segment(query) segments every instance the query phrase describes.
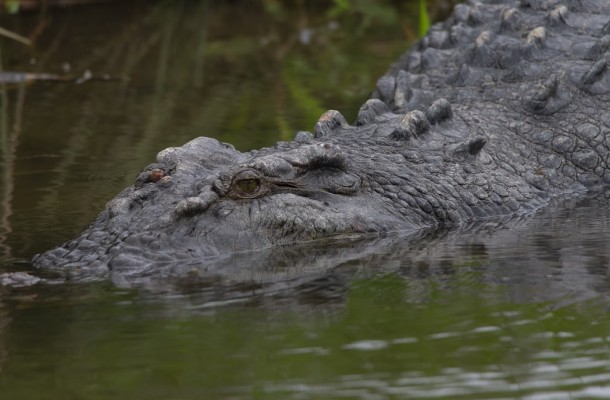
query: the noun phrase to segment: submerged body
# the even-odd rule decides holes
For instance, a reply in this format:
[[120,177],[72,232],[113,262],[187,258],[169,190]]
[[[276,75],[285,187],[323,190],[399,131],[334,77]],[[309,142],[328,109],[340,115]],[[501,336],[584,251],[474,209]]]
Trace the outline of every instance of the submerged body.
[[531,213],[557,195],[578,193],[610,183],[610,5],[605,0],[561,1],[524,0],[458,6],[447,23],[438,24],[379,81],[372,99],[363,104],[356,122],[350,126],[336,110],[323,114],[312,133],[298,132],[294,141],[247,153],[238,152],[231,146],[202,136],[180,147],[163,150],[155,162],[141,172],[133,185],[120,193],[79,237],[34,258],[36,266],[61,270],[77,276],[100,277],[118,270],[155,274],[159,265],[191,265],[238,252],[330,238],[346,239],[392,231],[415,232],[462,225],[478,220]]

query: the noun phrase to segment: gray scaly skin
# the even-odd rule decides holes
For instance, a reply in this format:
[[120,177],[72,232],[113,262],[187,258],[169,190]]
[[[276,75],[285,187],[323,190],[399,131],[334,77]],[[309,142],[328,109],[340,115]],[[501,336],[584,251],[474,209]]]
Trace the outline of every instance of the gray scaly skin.
[[299,132],[293,142],[246,153],[210,138],[200,137],[180,147],[165,149],[139,175],[134,183],[110,201],[94,223],[75,239],[33,258],[36,266],[62,270],[77,276],[105,276],[115,270],[154,274],[158,265],[200,263],[230,254],[288,244],[334,238],[342,240],[392,231],[415,232],[462,225],[478,220],[531,213],[558,195],[575,194],[610,184],[610,2],[606,0],[525,0],[517,1],[490,1],[457,6],[450,20],[435,26],[379,80],[372,98],[362,106],[356,122],[350,126],[337,110],[324,113],[312,133]]

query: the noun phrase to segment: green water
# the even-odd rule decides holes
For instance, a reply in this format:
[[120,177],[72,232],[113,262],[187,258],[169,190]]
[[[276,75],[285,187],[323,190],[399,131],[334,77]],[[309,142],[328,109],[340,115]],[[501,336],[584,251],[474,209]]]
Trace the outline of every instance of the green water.
[[553,398],[592,398],[596,392],[608,396],[608,318],[605,311],[593,302],[556,309],[550,304],[492,304],[469,286],[468,277],[461,288],[447,292],[433,287],[424,302],[408,301],[411,284],[393,275],[354,283],[344,304],[269,309],[258,306],[216,308],[199,308],[185,298],[177,305],[174,300],[145,302],[134,294],[101,290],[66,302],[66,298],[37,298],[30,306],[23,300],[8,302],[6,312],[12,315],[2,339],[6,354],[0,384],[7,398],[75,399],[182,399],[313,398],[317,399],[482,398],[513,398],[535,394]]
[[[20,289],[0,287],[0,399],[466,399],[582,399],[610,397],[609,319],[610,211],[605,194],[560,201],[530,217],[507,221],[493,221],[455,231],[407,238],[391,237],[341,245],[295,248],[288,254],[257,255],[261,264],[250,272],[253,283],[237,285],[184,282],[173,286],[153,282],[138,289],[124,289],[107,282],[34,286]],[[180,145],[198,135],[212,136],[246,150],[291,139],[296,130],[310,130],[323,111],[337,108],[351,121],[377,80],[418,34],[418,1],[394,5],[362,0],[344,10],[340,3],[295,2],[291,8],[275,0],[257,2],[135,1],[0,16],[0,25],[26,36],[35,34],[36,46],[31,49],[1,38],[0,51],[2,71],[57,74],[70,80],[5,84],[0,87],[0,138],[2,158],[0,184],[0,272],[30,270],[29,257],[72,237],[164,147]],[[443,3],[430,9],[433,20],[445,14]],[[265,275],[280,281],[276,285],[254,284]],[[88,70],[94,79],[79,82]]]

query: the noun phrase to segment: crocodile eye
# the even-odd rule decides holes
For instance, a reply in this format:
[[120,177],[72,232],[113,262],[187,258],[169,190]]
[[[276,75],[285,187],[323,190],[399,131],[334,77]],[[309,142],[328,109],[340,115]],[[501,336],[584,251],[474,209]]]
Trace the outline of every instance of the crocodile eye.
[[236,186],[239,190],[245,194],[247,194],[251,195],[255,194],[259,191],[260,187],[260,183],[258,179],[244,179],[237,182],[236,181]]
[[232,182],[230,193],[230,197],[237,198],[255,198],[265,194],[265,187],[259,172],[252,170],[244,170],[235,175]]

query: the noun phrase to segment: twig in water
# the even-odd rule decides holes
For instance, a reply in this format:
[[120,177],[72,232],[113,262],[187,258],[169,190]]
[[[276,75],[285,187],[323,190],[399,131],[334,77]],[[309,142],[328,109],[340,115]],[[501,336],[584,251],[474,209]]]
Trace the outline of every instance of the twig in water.
[[30,47],[32,43],[30,39],[8,30],[4,28],[0,27],[0,36],[3,36],[14,40],[24,44]]

